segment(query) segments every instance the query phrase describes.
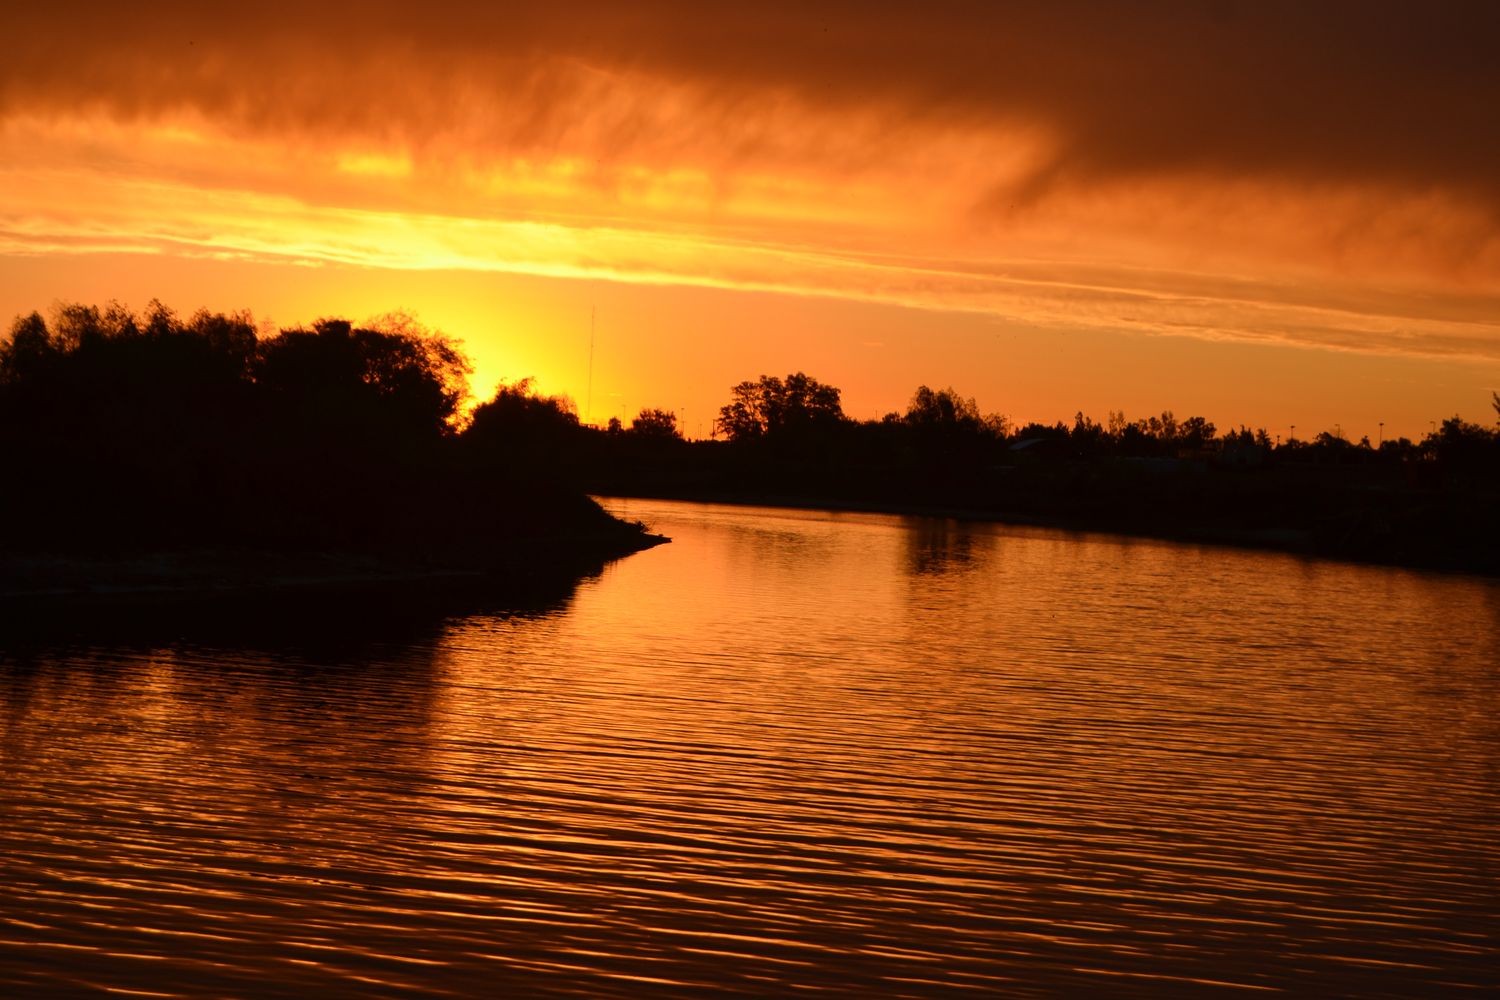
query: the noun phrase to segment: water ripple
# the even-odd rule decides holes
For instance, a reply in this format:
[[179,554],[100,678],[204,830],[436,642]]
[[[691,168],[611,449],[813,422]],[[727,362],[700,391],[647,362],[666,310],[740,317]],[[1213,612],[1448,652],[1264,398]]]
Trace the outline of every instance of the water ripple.
[[1500,791],[1500,592],[1489,582],[1099,536],[893,518],[620,502],[676,540],[613,566],[551,612],[463,616],[394,638],[373,620],[366,635],[249,644],[200,639],[51,647],[8,653],[0,666],[0,988],[24,996],[699,996],[1203,995],[1253,992],[1377,996],[1496,991]]

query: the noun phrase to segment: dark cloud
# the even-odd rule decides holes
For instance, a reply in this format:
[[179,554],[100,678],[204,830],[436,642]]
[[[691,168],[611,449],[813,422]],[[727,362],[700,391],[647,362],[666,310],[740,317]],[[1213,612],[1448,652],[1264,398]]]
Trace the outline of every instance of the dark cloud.
[[[717,10],[687,2],[540,4],[526,8],[432,0],[426,3],[254,4],[226,9],[201,3],[13,4],[0,18],[9,51],[0,63],[0,112],[70,113],[94,108],[125,119],[196,111],[232,127],[312,136],[349,133],[415,142],[449,134],[496,146],[566,150],[588,123],[590,143],[651,141],[659,148],[696,148],[724,129],[756,153],[741,124],[768,100],[788,100],[815,113],[876,112],[886,118],[894,141],[906,141],[927,126],[983,129],[1017,125],[1047,129],[1054,153],[1030,178],[1033,194],[1055,182],[1166,174],[1248,177],[1312,184],[1368,183],[1445,191],[1482,203],[1492,213],[1500,202],[1500,5],[1491,0],[1258,2],[1168,0],[1146,4],[1071,2],[736,4]],[[629,95],[615,95],[616,111],[601,129],[591,115],[619,76],[688,89],[696,103],[677,117],[659,107],[629,112]]]

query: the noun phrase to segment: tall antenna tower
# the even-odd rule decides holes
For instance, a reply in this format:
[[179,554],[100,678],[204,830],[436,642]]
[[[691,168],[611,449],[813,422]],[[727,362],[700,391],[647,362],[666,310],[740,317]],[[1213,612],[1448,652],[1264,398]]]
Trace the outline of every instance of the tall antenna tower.
[[588,420],[592,420],[592,377],[594,354],[595,332],[595,307],[591,304],[590,345],[587,386],[586,409]]

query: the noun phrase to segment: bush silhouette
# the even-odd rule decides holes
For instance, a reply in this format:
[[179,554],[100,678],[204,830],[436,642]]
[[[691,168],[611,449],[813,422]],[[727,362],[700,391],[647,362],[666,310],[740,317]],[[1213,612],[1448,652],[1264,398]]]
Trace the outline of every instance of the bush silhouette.
[[563,480],[564,457],[576,452],[577,419],[557,401],[534,398],[527,383],[501,388],[460,432],[470,364],[452,342],[399,315],[360,326],[334,317],[260,338],[249,315],[200,312],[184,321],[155,301],[140,318],[119,307],[63,306],[50,324],[36,313],[17,319],[0,348],[0,453],[5,456],[10,487],[0,497],[0,543],[58,548],[204,545],[456,552],[484,549],[483,541],[578,529],[605,530],[614,522]]

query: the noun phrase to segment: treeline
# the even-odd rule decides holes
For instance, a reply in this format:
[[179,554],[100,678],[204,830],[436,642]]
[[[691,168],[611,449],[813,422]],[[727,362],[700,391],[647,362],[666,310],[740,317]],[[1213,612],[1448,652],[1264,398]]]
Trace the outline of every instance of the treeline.
[[1332,431],[1289,442],[1245,426],[1223,433],[1207,418],[1159,416],[1014,425],[952,389],[917,388],[905,409],[876,420],[850,420],[842,411],[840,390],[800,372],[731,386],[710,441],[685,441],[670,410],[644,409],[628,426],[582,427],[570,400],[538,395],[528,380],[501,386],[485,401],[467,410],[469,363],[455,344],[399,314],[359,326],[337,318],[262,335],[248,315],[199,312],[185,319],[155,302],[140,316],[118,307],[66,306],[49,323],[37,314],[18,318],[0,348],[0,456],[7,478],[0,499],[0,545],[56,548],[219,544],[407,553],[432,559],[491,558],[524,540],[618,530],[585,492],[969,512],[1123,531],[1270,545],[1393,562],[1500,570],[1500,438],[1494,429],[1451,418],[1420,441],[1348,442]]
[[399,314],[362,326],[334,318],[260,337],[250,315],[199,312],[185,320],[155,301],[140,317],[120,307],[65,306],[50,324],[36,313],[17,319],[0,348],[0,456],[6,485],[0,496],[0,541],[10,549],[87,550],[217,545],[357,551],[435,560],[505,558],[523,541],[611,537],[627,547],[630,534],[569,481],[539,473],[552,408],[509,386],[464,418],[469,362],[454,344]]
[[[1238,427],[1221,434],[1216,424],[1202,416],[1177,417],[1170,411],[1133,421],[1113,410],[1102,424],[1078,412],[1071,422],[1015,424],[999,414],[982,414],[974,400],[951,388],[917,387],[904,412],[891,412],[877,420],[853,421],[842,413],[839,390],[800,372],[783,378],[768,376],[734,385],[713,426],[737,464],[765,462],[759,472],[792,483],[791,478],[830,468],[840,479],[865,466],[925,480],[961,478],[988,470],[1106,460],[1159,460],[1158,469],[1180,463],[1253,468],[1297,464],[1397,469],[1410,479],[1433,482],[1446,478],[1491,478],[1500,473],[1500,430],[1450,417],[1417,442],[1401,436],[1372,445],[1367,437],[1353,443],[1335,429],[1282,442],[1263,428]],[[613,419],[606,431],[628,448],[630,441],[681,441],[673,413],[651,408],[642,411],[628,429]],[[1499,394],[1492,402],[1500,416]]]
[[1177,418],[1170,412],[1134,421],[1114,412],[1102,424],[1078,413],[1071,422],[1014,424],[1000,416],[982,414],[973,400],[952,389],[917,388],[904,412],[893,412],[877,420],[852,421],[842,413],[839,391],[800,372],[784,377],[765,376],[733,387],[715,425],[722,441],[688,442],[677,436],[670,413],[647,411],[628,429],[615,424],[600,436],[610,447],[589,446],[592,488],[603,492],[977,513],[1136,533],[1273,546],[1376,561],[1500,571],[1500,432],[1452,417],[1421,440],[1347,441],[1335,430],[1278,442],[1264,428],[1239,427],[1224,433],[1203,416]]
[[[1048,459],[1163,458],[1255,464],[1267,459],[1315,463],[1438,462],[1450,470],[1482,471],[1500,457],[1500,427],[1487,427],[1453,416],[1416,442],[1400,436],[1373,445],[1366,436],[1353,443],[1336,428],[1284,441],[1262,428],[1238,427],[1221,434],[1215,423],[1199,415],[1178,419],[1171,410],[1131,421],[1121,412],[1111,411],[1102,424],[1078,411],[1071,422],[1014,424],[1007,416],[981,413],[975,401],[952,388],[917,387],[904,413],[893,411],[876,421],[855,421],[842,414],[839,390],[799,372],[784,379],[767,375],[735,386],[714,423],[714,434],[743,448],[774,442],[785,448],[838,436],[851,445],[861,437],[882,439],[887,452],[921,453],[925,459],[973,459],[980,456],[1013,463],[1023,451]],[[605,429],[610,435],[667,440],[683,439],[673,411],[644,408],[628,427],[613,417]],[[1492,405],[1500,416],[1500,394],[1494,394]]]

